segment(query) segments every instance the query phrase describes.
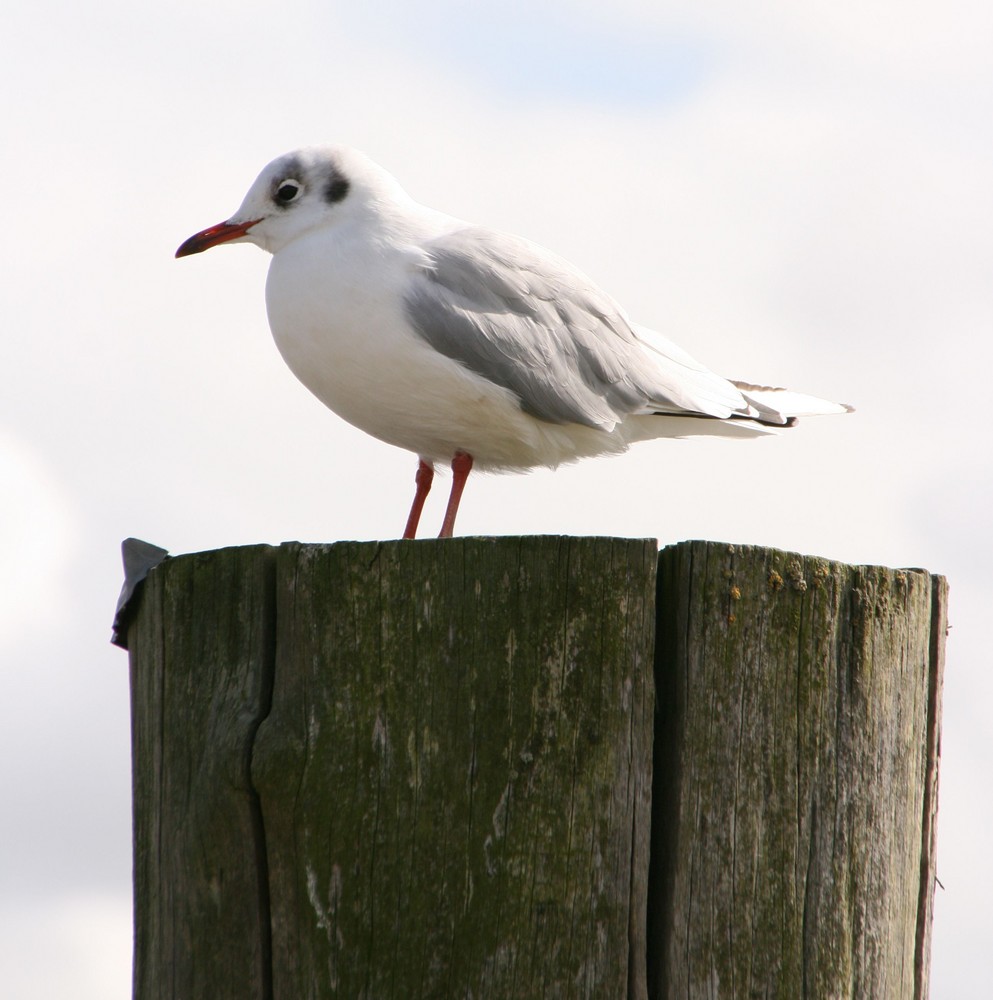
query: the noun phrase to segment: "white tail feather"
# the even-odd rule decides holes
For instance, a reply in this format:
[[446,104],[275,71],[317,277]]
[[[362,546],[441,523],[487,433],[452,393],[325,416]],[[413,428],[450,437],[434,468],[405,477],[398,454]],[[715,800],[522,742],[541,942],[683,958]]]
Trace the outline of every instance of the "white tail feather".
[[836,414],[851,412],[854,408],[846,404],[835,403],[824,399],[782,388],[754,385],[734,380],[733,384],[741,391],[744,398],[756,412],[754,415],[756,419],[778,424],[786,424],[795,419],[804,416]]

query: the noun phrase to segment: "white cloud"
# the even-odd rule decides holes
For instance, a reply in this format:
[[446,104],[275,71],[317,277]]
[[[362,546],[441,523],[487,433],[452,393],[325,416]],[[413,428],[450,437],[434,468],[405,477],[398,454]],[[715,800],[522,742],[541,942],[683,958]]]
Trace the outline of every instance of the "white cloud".
[[3,516],[0,520],[0,549],[4,554],[5,565],[14,569],[0,575],[0,651],[16,637],[30,634],[40,626],[58,620],[71,602],[67,591],[68,568],[77,551],[79,539],[71,502],[57,476],[31,447],[8,430],[0,428],[0,495],[3,499]]
[[0,966],[3,970],[4,995],[18,1000],[45,1000],[58,997],[93,998],[103,1000],[127,1000],[131,995],[131,908],[128,896],[94,895],[15,897],[6,895],[0,903]]

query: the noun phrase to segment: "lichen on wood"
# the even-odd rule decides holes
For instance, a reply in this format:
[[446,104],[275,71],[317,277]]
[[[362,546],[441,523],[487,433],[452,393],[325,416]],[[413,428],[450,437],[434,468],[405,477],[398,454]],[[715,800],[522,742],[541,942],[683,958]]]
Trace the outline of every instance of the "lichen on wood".
[[842,997],[926,995],[926,963],[914,959],[928,950],[918,927],[918,906],[929,905],[933,862],[937,739],[927,733],[937,722],[941,675],[931,636],[942,628],[944,581],[927,573],[840,564],[767,549],[691,541],[663,551],[660,562],[659,697],[649,950],[654,996],[721,996]]
[[654,542],[617,539],[526,538],[264,547],[174,558],[150,573],[129,633],[135,682],[137,997],[389,998],[428,997],[645,997],[644,938],[649,827],[656,549]]

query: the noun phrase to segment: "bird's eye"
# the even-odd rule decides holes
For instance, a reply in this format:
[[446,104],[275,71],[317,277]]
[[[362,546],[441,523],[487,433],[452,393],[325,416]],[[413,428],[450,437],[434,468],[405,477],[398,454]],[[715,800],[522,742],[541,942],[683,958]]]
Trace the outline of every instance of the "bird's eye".
[[279,182],[276,188],[274,197],[277,202],[282,205],[288,204],[294,200],[300,192],[302,188],[299,182],[293,179],[286,179]]

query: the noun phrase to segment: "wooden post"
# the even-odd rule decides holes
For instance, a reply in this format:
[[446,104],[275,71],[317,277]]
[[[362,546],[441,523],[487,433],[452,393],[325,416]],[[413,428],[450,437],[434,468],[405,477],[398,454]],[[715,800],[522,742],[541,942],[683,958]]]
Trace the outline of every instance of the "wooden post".
[[128,632],[134,693],[136,849],[136,998],[208,998],[625,997],[629,988],[644,996],[653,686],[655,543],[617,539],[534,538],[235,549],[166,561],[150,574]]
[[660,562],[658,687],[649,948],[653,997],[927,997],[934,877],[934,832],[947,584],[923,571],[849,566],[767,549],[695,541],[664,550]]
[[945,582],[926,573],[851,567],[765,550],[695,542],[668,548],[661,555],[657,640],[655,543],[620,539],[466,538],[442,541],[259,546],[172,558],[153,569],[120,616],[131,658],[134,744],[136,999],[481,998],[855,997],[927,995]]
[[191,555],[165,561],[144,580],[126,633],[131,667],[135,928],[133,984],[135,1000],[158,998],[271,998],[271,955],[265,829],[258,797],[249,775],[254,741],[260,722],[268,714],[271,694],[274,606],[274,549],[260,546]]

